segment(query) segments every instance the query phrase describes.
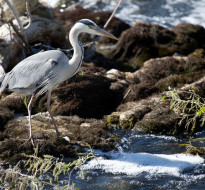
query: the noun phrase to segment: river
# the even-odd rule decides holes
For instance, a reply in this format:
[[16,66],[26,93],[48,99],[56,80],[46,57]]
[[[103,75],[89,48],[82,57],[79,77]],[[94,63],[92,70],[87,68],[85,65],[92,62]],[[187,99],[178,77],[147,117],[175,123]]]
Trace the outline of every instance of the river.
[[[97,158],[90,161],[83,167],[87,172],[85,179],[81,179],[80,171],[73,176],[73,180],[76,184],[76,188],[87,190],[93,189],[104,190],[112,189],[131,190],[137,189],[142,190],[148,189],[165,190],[185,189],[200,190],[205,189],[205,168],[204,159],[198,156],[193,156],[185,154],[182,154],[187,148],[181,144],[190,143],[186,140],[168,136],[161,136],[149,135],[135,134],[132,132],[126,132],[122,137],[121,142],[116,146],[117,150],[112,152],[105,153],[98,150],[94,151]],[[197,141],[193,140],[193,142],[199,146],[204,146],[204,141]],[[205,133],[198,133],[195,138],[203,137]]]

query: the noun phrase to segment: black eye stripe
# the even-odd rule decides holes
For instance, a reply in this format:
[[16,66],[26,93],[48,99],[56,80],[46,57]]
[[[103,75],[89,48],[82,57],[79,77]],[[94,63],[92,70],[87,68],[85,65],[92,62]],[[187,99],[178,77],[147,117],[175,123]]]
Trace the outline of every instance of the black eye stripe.
[[78,22],[77,20],[77,24],[79,22],[89,26],[91,26],[95,27],[94,23],[91,22],[87,20],[79,20]]

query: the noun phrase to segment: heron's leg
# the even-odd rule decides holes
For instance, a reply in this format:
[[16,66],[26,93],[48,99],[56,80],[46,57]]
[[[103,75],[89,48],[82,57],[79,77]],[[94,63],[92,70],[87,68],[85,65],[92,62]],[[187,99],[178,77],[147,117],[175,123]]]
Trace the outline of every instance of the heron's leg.
[[60,134],[58,130],[57,126],[52,114],[50,107],[51,94],[51,90],[48,90],[47,104],[47,109],[49,113],[51,118],[56,131],[57,136],[60,136]]
[[32,133],[32,129],[31,116],[31,105],[34,95],[32,95],[28,105],[28,109],[29,123],[30,132],[29,139],[30,139],[33,146],[34,146],[33,138]]

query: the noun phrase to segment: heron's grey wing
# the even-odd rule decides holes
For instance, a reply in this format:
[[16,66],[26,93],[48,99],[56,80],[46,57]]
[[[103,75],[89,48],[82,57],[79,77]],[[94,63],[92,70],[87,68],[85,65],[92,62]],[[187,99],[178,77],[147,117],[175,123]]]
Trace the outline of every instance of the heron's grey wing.
[[18,67],[15,67],[11,72],[7,74],[8,87],[7,88],[11,90],[18,91],[19,91],[23,93],[24,90],[26,94],[33,94],[43,82],[53,75],[51,75],[51,73],[56,61],[52,59],[50,59],[46,61],[37,59],[38,60],[28,60],[22,64],[18,65]]

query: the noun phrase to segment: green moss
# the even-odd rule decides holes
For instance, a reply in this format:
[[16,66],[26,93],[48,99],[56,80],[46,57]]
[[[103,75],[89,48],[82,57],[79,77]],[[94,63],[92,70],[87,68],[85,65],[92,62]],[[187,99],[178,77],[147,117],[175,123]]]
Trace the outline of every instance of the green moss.
[[202,49],[196,49],[196,50],[187,56],[191,57],[203,57],[205,54],[205,50],[201,48]]
[[109,124],[119,124],[119,114],[115,113],[113,113],[107,117],[106,122]]
[[142,122],[141,124],[145,130],[146,133],[158,134],[162,131],[161,128],[161,124],[157,122],[153,122],[152,120],[152,122],[148,121],[146,122]]
[[124,129],[132,129],[134,127],[135,123],[136,123],[134,118],[130,118],[129,120],[125,121],[122,123],[121,122],[121,127]]
[[193,142],[201,141],[205,141],[205,136],[204,138],[200,138],[192,139]]
[[164,57],[165,56],[172,55],[173,54],[175,50],[172,48],[168,47],[164,45],[159,45],[158,48],[158,53],[159,57]]
[[197,147],[190,145],[185,145],[187,148],[186,153],[188,153],[194,155],[205,155],[205,148],[203,147]]

